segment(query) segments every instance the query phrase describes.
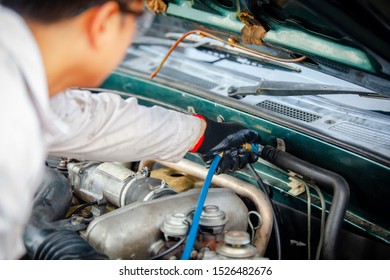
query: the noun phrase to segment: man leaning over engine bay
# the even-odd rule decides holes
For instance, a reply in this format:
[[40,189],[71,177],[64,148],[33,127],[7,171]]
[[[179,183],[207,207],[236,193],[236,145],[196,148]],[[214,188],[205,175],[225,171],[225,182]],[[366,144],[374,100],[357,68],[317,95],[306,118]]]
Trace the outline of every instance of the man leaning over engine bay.
[[143,0],[119,0],[115,1],[95,0],[0,0],[0,76],[2,88],[0,107],[1,150],[0,179],[0,259],[20,259],[25,252],[23,241],[24,228],[31,213],[31,202],[43,175],[45,158],[49,155],[78,158],[88,160],[132,162],[147,159],[158,159],[168,161],[178,161],[188,152],[198,152],[206,163],[210,163],[214,155],[224,151],[224,156],[218,168],[217,173],[237,170],[257,160],[257,156],[240,147],[244,143],[259,143],[261,137],[255,132],[235,123],[219,123],[198,115],[192,116],[155,106],[150,108],[138,105],[136,98],[123,99],[112,93],[93,94],[75,87],[98,87],[123,58],[136,30],[136,20],[144,11]]

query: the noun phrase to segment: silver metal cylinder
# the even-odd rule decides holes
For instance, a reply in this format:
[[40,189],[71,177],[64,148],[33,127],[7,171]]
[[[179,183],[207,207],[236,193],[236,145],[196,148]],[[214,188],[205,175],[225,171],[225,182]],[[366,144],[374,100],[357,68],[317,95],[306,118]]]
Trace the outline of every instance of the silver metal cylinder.
[[250,237],[248,233],[243,231],[230,231],[225,234],[224,239],[225,243],[217,248],[216,253],[221,256],[228,258],[236,259],[240,259],[255,258],[259,256],[257,251],[255,247],[250,244]]
[[182,237],[186,235],[188,230],[189,225],[185,223],[186,219],[185,215],[181,213],[176,213],[174,214],[173,214],[165,220],[161,227],[161,231],[164,233],[165,239],[168,239],[168,237]]
[[164,180],[149,177],[149,170],[142,170],[136,173],[120,164],[108,162],[100,163],[86,162],[84,163],[69,163],[68,168],[70,184],[72,185],[76,196],[87,202],[99,201],[105,199],[115,205],[121,207],[139,201],[148,201],[166,195],[176,194],[176,192],[166,185]]
[[134,178],[135,173],[121,165],[114,163],[106,162],[99,165],[96,169],[94,173],[94,184],[102,186],[100,187],[103,191],[103,195],[106,199],[112,203],[117,206],[121,206],[121,198],[123,191],[128,184],[130,180]]
[[228,217],[227,217],[225,212],[219,209],[219,207],[215,205],[208,205],[204,207],[200,217],[199,228],[200,232],[205,233],[218,234],[222,234],[224,231],[224,227],[227,223],[228,221]]
[[[271,234],[273,225],[273,212],[271,204],[268,201],[266,195],[256,187],[242,180],[226,174],[221,174],[213,177],[212,184],[222,188],[228,188],[233,190],[236,194],[249,199],[254,203],[256,208],[262,219],[262,226],[256,230],[254,237],[253,244],[257,249],[261,257],[264,256]],[[156,161],[160,164],[178,171],[184,174],[195,176],[204,180],[207,175],[208,169],[201,165],[186,159],[183,159],[177,163],[172,163],[160,161]]]
[[235,260],[244,259],[248,260],[263,259],[259,254],[257,248],[250,244],[250,235],[245,231],[234,230],[236,231],[227,231],[224,236],[224,243],[222,243],[217,247],[216,251],[211,251],[204,248],[200,253],[200,258],[204,260]]

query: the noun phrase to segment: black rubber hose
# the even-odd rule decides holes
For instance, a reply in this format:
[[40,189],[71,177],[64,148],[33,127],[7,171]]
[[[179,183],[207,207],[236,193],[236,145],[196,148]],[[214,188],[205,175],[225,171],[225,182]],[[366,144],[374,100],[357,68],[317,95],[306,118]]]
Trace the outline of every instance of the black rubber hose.
[[28,257],[32,259],[107,259],[107,257],[97,252],[81,237],[75,232],[63,229],[57,229],[58,221],[64,218],[71,205],[72,191],[65,176],[58,171],[49,167],[46,167],[43,179],[39,187],[33,202],[33,207],[31,216],[24,233],[24,242]]
[[49,230],[51,231],[46,232],[46,237],[34,253],[32,259],[37,260],[107,260],[108,258],[106,255],[96,252],[94,248],[91,246],[81,237],[75,232],[67,230],[62,230],[58,231],[54,230]]
[[332,202],[326,222],[322,252],[322,259],[335,259],[335,253],[337,246],[349,200],[349,195],[350,193],[348,184],[343,177],[335,173],[312,164],[302,160],[286,152],[280,151],[271,146],[267,146],[262,149],[261,156],[262,158],[284,169],[290,170],[307,178],[313,180],[328,193],[333,193]]

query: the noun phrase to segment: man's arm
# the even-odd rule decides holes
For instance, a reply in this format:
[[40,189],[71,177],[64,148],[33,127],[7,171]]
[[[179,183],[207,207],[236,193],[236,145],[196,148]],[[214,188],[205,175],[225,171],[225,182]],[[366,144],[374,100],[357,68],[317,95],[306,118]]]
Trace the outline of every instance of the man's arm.
[[79,158],[83,159],[109,161],[136,161],[146,159],[157,159],[169,161],[178,161],[193,147],[205,128],[204,122],[198,118],[188,115],[156,106],[146,107],[138,104],[136,98],[129,98],[125,100],[116,94],[106,93],[92,94],[88,91],[70,90],[51,99],[51,106],[56,115],[69,127],[69,131],[63,135],[53,135],[49,140],[49,152],[53,155]]
[[137,161],[145,159],[157,159],[169,161],[179,161],[188,151],[199,153],[204,161],[209,164],[215,155],[224,152],[224,156],[216,173],[223,173],[243,168],[248,163],[257,161],[257,155],[246,151],[241,145],[247,143],[260,143],[261,139],[257,132],[235,123],[222,123],[216,122],[199,115],[192,116],[155,106],[147,107],[139,105],[134,97],[124,100],[114,93],[108,93],[92,94],[86,91],[73,90],[52,99],[52,106],[57,115],[69,126],[69,133],[55,138],[50,141],[49,150],[52,155],[72,157],[83,159],[106,161]]

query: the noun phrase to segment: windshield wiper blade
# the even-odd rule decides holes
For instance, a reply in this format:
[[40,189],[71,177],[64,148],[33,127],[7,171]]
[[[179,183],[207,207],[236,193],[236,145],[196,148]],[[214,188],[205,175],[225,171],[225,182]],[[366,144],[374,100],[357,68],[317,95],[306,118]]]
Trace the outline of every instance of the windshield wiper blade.
[[[197,47],[201,47],[216,50],[222,50],[227,53],[240,56],[249,59],[253,59],[260,63],[265,64],[273,65],[281,68],[282,69],[297,72],[301,72],[301,69],[297,65],[284,62],[275,61],[264,57],[259,56],[244,50],[233,47],[223,43],[211,38],[205,38],[199,35],[191,34],[185,38],[184,42],[188,41],[193,42],[193,45]],[[170,39],[179,39],[184,34],[180,33],[166,33],[166,37]]]
[[236,87],[232,86],[228,88],[228,96],[239,99],[244,97],[248,95],[260,95],[283,96],[293,96],[314,95],[337,94],[357,94],[363,96],[373,96],[373,93],[377,97],[382,95],[368,91],[364,91],[353,88],[336,86],[332,85],[293,82],[277,81],[272,81],[261,79],[257,86],[252,86]]

